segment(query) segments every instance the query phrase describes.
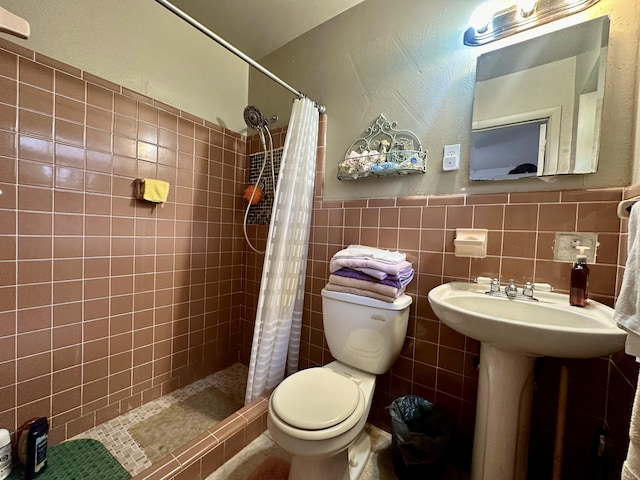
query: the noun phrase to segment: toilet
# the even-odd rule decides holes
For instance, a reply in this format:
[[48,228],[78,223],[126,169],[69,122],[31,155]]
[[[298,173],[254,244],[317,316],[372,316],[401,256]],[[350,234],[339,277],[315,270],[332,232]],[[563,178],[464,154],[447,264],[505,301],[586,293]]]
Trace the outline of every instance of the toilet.
[[322,367],[315,367],[299,371],[288,377],[277,386],[270,398],[268,412],[268,428],[272,438],[279,446],[292,455],[289,480],[355,480],[359,478],[368,459],[371,448],[370,440],[364,429],[372,402],[376,377],[390,369],[401,351],[406,335],[411,297],[403,294],[392,303],[352,294],[322,289],[322,299],[324,334],[334,361]]

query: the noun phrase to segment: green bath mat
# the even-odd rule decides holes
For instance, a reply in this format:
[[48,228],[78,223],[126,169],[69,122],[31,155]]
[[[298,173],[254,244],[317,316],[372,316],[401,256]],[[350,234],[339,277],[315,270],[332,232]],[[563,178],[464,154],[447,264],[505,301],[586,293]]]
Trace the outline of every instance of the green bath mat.
[[[129,480],[131,476],[99,441],[90,439],[79,439],[65,442],[48,448],[46,469],[35,478],[38,480]],[[20,465],[14,468],[7,480],[22,480],[24,476],[24,467]]]
[[181,401],[175,403],[164,410],[132,426],[128,431],[132,438],[144,451],[149,460],[156,462],[238,410],[243,405],[215,387],[210,387]]

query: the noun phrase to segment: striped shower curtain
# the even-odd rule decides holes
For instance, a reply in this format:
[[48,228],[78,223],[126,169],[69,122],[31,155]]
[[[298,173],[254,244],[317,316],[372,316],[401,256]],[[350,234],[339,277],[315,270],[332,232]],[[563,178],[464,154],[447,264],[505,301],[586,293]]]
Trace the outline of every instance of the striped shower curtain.
[[256,315],[245,400],[246,404],[273,388],[285,377],[285,367],[288,374],[296,372],[298,364],[308,245],[313,199],[319,114],[313,102],[305,97],[294,101],[283,152],[265,254]]

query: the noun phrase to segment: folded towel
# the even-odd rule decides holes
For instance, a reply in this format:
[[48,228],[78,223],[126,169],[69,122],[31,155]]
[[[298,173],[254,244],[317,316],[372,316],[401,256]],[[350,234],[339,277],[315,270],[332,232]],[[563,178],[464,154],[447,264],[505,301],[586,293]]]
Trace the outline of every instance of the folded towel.
[[351,245],[337,253],[332,257],[336,259],[343,258],[355,258],[371,260],[376,260],[380,262],[391,264],[396,264],[406,260],[406,254],[397,251],[393,252],[372,247],[357,245]]
[[334,275],[366,281],[373,282],[398,288],[406,287],[406,285],[410,283],[414,276],[414,270],[411,268],[401,271],[399,275],[389,275],[385,273],[383,279],[369,275],[361,270],[346,268],[342,268],[332,273]]
[[145,178],[143,180],[143,199],[147,201],[156,203],[160,203],[164,204],[167,200],[170,185],[167,181]]
[[620,292],[615,305],[614,319],[620,327],[632,333],[640,334],[640,235],[637,234],[640,227],[640,201],[632,206],[629,218],[628,229],[627,259]]
[[332,283],[328,283],[325,285],[325,289],[330,291],[334,291],[352,294],[372,298],[377,299],[386,302],[393,303],[395,300],[395,298],[390,296],[380,294],[372,291],[338,285]]
[[329,282],[331,284],[366,290],[390,297],[396,298],[404,293],[405,289],[368,281],[335,275],[330,275]]
[[405,260],[395,264],[390,264],[376,260],[356,258],[335,258],[335,257],[330,260],[330,272],[334,273],[342,268],[362,269],[364,268],[376,270],[383,272],[389,275],[393,275],[397,276],[407,269],[411,267],[411,263]]
[[374,278],[379,280],[383,280],[389,276],[387,273],[379,270],[364,267],[362,268],[355,268],[351,269],[346,267],[337,271],[349,269],[348,270],[360,272],[366,275]]

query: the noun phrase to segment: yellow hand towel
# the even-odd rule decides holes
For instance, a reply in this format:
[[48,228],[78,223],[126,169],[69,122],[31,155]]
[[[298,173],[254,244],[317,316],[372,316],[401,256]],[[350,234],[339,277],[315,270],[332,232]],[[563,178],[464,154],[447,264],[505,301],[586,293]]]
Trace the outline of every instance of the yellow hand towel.
[[160,180],[144,178],[143,193],[143,199],[150,202],[161,203],[163,207],[167,200],[170,184],[167,182]]

